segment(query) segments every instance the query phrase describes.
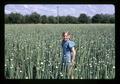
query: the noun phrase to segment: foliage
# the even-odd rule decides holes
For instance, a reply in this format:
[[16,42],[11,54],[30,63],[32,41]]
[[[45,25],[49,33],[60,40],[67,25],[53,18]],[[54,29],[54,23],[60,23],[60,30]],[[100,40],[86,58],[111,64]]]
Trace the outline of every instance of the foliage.
[[62,79],[66,79],[65,74],[67,74],[63,71],[60,71],[61,67],[62,51],[61,43],[62,37],[62,35],[61,35],[63,31],[69,31],[73,34],[72,39],[75,42],[77,51],[76,60],[76,66],[74,70],[74,75],[76,79],[111,79],[115,78],[115,25],[113,24],[87,24],[89,25],[83,24],[53,24],[10,24],[12,25],[6,24],[5,27],[5,77],[8,79],[55,79],[59,78]]
[[80,23],[78,24],[85,23],[115,23],[115,17],[114,15],[104,14],[97,14],[91,17],[86,15],[87,14],[81,13],[79,17],[69,16],[71,15],[63,16],[57,16],[59,17],[55,16],[57,17],[51,16],[41,15],[35,12],[31,13],[33,14],[27,15],[22,15],[18,13],[5,14],[5,23],[8,23],[6,24],[11,23],[40,23],[44,24],[49,23],[54,24],[58,23],[67,24],[71,23],[72,24],[76,24]]

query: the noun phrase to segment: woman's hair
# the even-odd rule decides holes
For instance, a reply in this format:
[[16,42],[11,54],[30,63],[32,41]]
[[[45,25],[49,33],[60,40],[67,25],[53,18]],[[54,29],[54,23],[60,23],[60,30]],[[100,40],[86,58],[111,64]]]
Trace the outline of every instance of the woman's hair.
[[71,33],[70,32],[63,32],[62,35],[63,37],[65,33],[67,33],[67,35],[71,35]]
[[67,33],[67,35],[70,35],[70,39],[69,37],[70,41],[73,37],[73,36],[70,32],[63,32],[62,35],[63,37],[65,33]]

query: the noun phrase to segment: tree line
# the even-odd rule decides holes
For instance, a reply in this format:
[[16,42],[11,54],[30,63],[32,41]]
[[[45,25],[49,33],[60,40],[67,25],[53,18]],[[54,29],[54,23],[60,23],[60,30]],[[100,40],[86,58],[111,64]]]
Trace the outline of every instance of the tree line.
[[72,24],[89,23],[87,24],[92,23],[115,23],[115,14],[112,15],[108,14],[97,14],[91,17],[87,15],[84,13],[80,14],[79,17],[69,16],[71,15],[65,16],[57,16],[59,17],[55,16],[51,16],[41,15],[35,12],[34,12],[29,15],[23,15],[19,13],[13,13],[13,12],[9,14],[5,14],[5,23],[8,24],[12,24],[14,23],[19,24],[32,23],[36,24],[38,23],[47,24],[45,23],[52,24],[50,23],[55,24],[59,23],[62,24],[67,24],[71,23]]

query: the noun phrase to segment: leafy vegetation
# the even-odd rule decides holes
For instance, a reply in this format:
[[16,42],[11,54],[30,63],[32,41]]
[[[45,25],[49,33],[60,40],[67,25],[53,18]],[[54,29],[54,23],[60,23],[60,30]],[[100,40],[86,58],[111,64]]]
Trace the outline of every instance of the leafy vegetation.
[[5,24],[5,77],[8,79],[55,79],[59,78],[62,79],[66,79],[65,74],[67,73],[60,71],[61,67],[62,49],[61,45],[62,35],[61,35],[63,31],[70,31],[73,35],[72,39],[76,44],[77,53],[76,58],[76,66],[74,70],[74,75],[76,79],[111,79],[115,78],[115,25],[113,24],[43,24]]

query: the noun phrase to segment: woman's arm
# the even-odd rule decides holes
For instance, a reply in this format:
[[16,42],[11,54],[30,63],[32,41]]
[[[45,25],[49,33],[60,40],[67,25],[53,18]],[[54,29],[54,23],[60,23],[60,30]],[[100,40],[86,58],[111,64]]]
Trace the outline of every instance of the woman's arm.
[[72,50],[72,62],[74,65],[75,61],[76,51],[74,47],[70,50]]

